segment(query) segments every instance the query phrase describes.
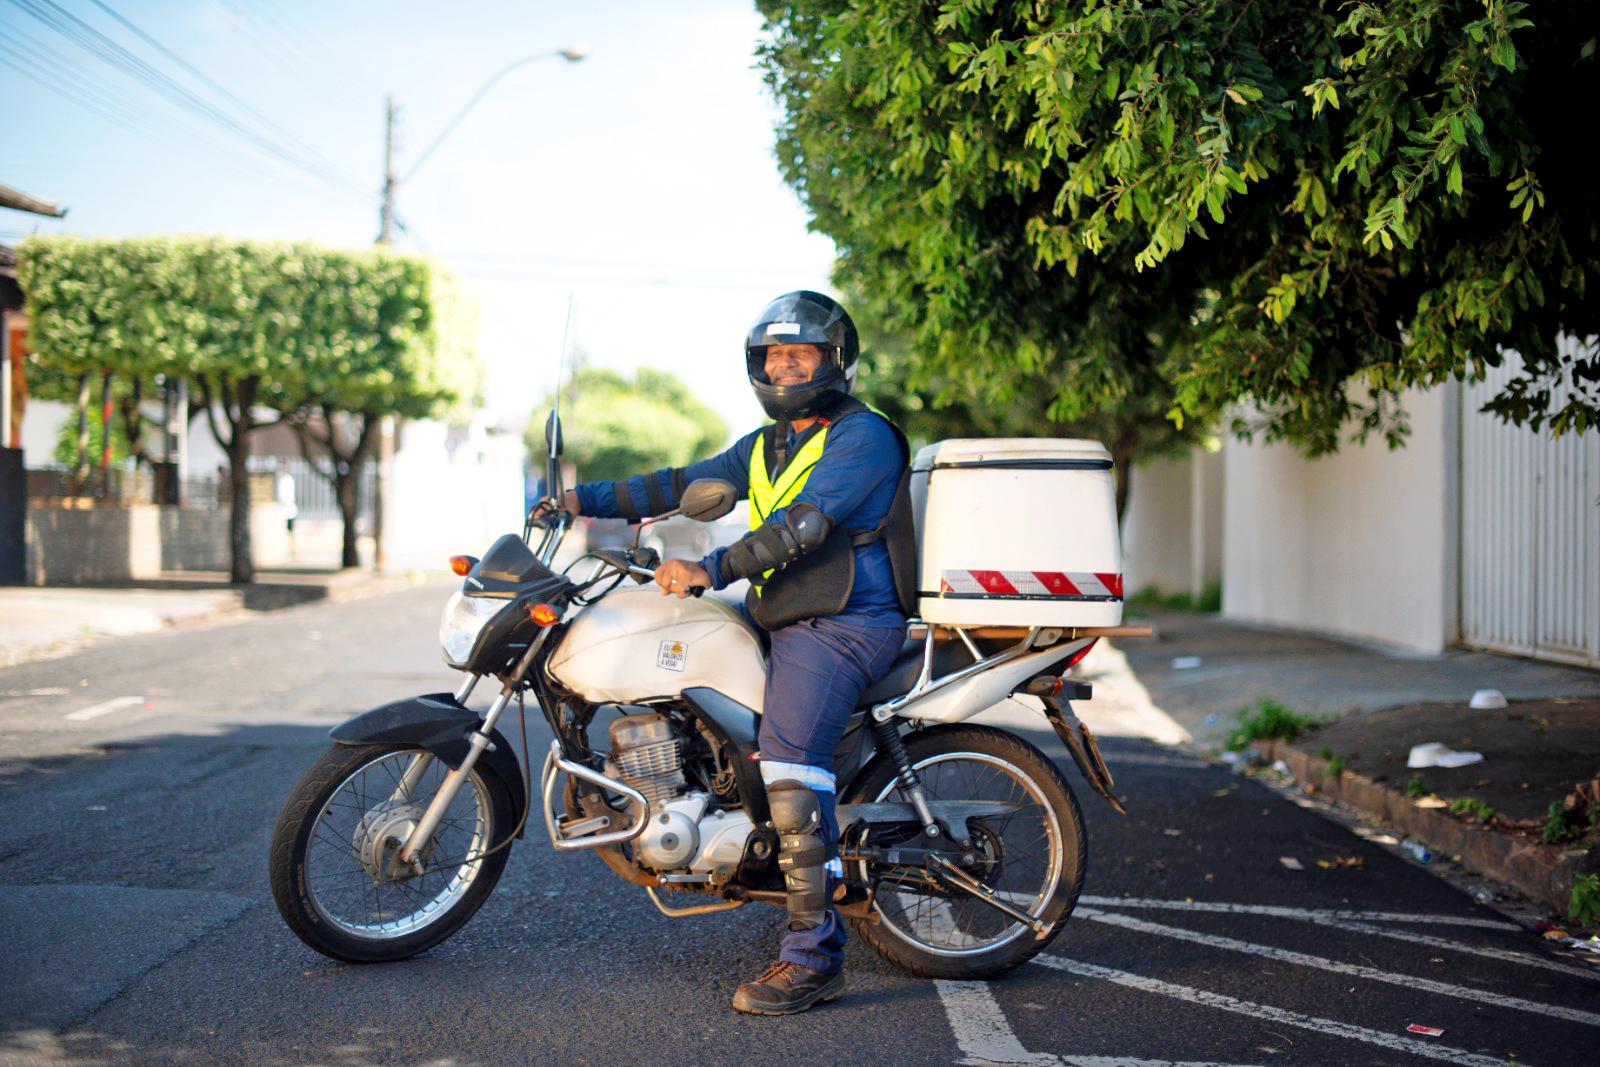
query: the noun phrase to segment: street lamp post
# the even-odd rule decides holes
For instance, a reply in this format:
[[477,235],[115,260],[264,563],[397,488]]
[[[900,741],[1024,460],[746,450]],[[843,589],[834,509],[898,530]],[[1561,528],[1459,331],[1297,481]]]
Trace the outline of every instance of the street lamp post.
[[[577,62],[587,57],[588,45],[576,44],[555,51],[528,56],[508,64],[490,77],[444,127],[437,137],[419,155],[402,178],[394,174],[394,139],[396,112],[392,95],[386,97],[386,122],[383,193],[380,211],[380,232],[376,243],[385,249],[392,246],[396,223],[395,196],[398,185],[410,180],[421,166],[498,81],[514,70],[540,60],[559,57],[570,63]],[[378,455],[373,487],[373,532],[375,569],[382,570],[387,562],[384,515],[387,474],[392,463],[396,432],[396,421],[393,415],[381,416],[378,438]]]
[[580,61],[588,55],[588,45],[576,44],[555,51],[528,56],[508,64],[489,78],[454,116],[431,143],[421,152],[405,174],[397,178],[393,166],[393,144],[396,113],[392,95],[386,98],[385,170],[378,245],[388,247],[392,243],[395,220],[394,206],[396,189],[414,176],[423,164],[466,116],[497,83],[513,70],[540,60],[559,57],[570,63]]

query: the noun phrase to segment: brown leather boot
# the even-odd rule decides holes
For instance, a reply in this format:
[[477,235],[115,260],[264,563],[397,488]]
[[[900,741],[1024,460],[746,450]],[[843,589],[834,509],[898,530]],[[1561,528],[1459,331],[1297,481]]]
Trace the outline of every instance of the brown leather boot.
[[842,972],[829,975],[794,963],[780,961],[772,966],[756,980],[741,984],[734,995],[731,1005],[739,1012],[768,1015],[785,1015],[801,1012],[821,1001],[831,1000],[844,992],[845,984]]

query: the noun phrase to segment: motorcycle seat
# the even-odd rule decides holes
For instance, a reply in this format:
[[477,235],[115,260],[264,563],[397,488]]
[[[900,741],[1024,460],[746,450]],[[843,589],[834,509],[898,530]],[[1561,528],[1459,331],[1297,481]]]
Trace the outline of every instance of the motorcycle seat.
[[[921,671],[924,645],[923,639],[907,639],[886,673],[862,692],[857,702],[857,708],[867,708],[905,693],[914,685]],[[952,640],[935,642],[931,677],[937,678],[969,666],[974,659],[961,642]],[[997,641],[981,639],[975,642],[985,655],[991,655],[1015,642],[1004,640]]]

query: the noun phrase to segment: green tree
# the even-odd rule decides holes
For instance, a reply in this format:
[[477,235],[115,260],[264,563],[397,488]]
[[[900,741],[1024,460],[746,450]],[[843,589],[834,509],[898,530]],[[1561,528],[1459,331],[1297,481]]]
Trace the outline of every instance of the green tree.
[[1115,463],[1117,513],[1125,513],[1137,463],[1182,452],[1206,436],[1207,422],[1190,420],[1180,426],[1166,416],[1173,402],[1172,388],[1160,375],[1159,335],[1133,330],[1125,343],[1142,354],[1138,365],[1128,367],[1126,381],[1105,402],[1079,408],[1071,416],[1058,394],[1060,375],[1067,373],[1051,355],[1042,368],[1013,374],[1009,380],[976,376],[964,384],[949,371],[947,362],[918,360],[904,334],[890,334],[878,323],[876,303],[866,296],[852,295],[846,304],[861,308],[862,364],[855,392],[881,410],[906,432],[916,446],[939,439],[962,437],[1027,437],[1086,438],[1104,443]]
[[424,261],[395,257],[323,252],[305,259],[303,330],[327,340],[309,350],[298,380],[281,405],[310,466],[331,483],[342,518],[341,566],[358,567],[357,526],[359,480],[366,461],[375,455],[383,418],[464,417],[479,401],[483,371],[475,350],[476,308],[451,275]]
[[1115,412],[1131,399],[1170,403],[1173,420],[1209,419],[1230,402],[1244,401],[1233,429],[1294,441],[1313,453],[1335,449],[1347,421],[1398,442],[1405,430],[1401,392],[1483,372],[1515,348],[1525,369],[1488,407],[1513,422],[1580,432],[1600,419],[1600,353],[1559,347],[1561,333],[1589,339],[1600,329],[1600,305],[1587,294],[1599,262],[1600,209],[1571,109],[1594,85],[1594,5],[1575,1],[1529,5],[1511,0],[1378,0],[1353,3],[1085,0],[1038,5],[1030,0],[802,0],[757,0],[772,33],[761,59],[783,111],[779,164],[840,252],[840,279],[879,301],[889,326],[909,336],[913,381],[945,380],[950,394],[1002,403],[1044,383],[1056,419]]
[[31,238],[18,249],[19,278],[28,300],[32,345],[41,363],[66,376],[108,371],[130,382],[150,382],[157,374],[190,381],[215,437],[229,456],[231,576],[236,583],[253,581],[246,460],[252,431],[308,409],[367,417],[377,411],[416,415],[472,396],[477,365],[465,356],[471,339],[452,331],[453,287],[425,262],[371,252],[352,253],[311,247],[216,240]]
[[[648,368],[639,369],[632,380],[610,369],[581,366],[561,392],[561,413],[565,440],[564,458],[573,463],[582,481],[613,480],[665,467],[680,467],[710,457],[723,447],[728,433],[725,422],[692,394],[686,385],[672,373]],[[549,398],[533,414],[524,432],[531,457],[540,464],[545,461],[544,427]]]

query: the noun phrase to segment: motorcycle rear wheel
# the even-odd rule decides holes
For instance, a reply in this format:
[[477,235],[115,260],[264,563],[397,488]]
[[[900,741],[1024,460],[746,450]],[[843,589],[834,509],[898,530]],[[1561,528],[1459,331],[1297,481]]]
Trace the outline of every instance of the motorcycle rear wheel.
[[[1036,937],[1033,929],[961,890],[932,891],[894,880],[896,870],[861,861],[856,872],[865,882],[878,882],[875,903],[880,922],[854,921],[858,936],[890,963],[917,977],[961,980],[997,977],[1040,952],[1059,933],[1076,903],[1086,870],[1086,842],[1081,812],[1068,782],[1041,751],[1014,735],[985,726],[965,725],[920,731],[906,738],[906,750],[930,800],[995,801],[1019,805],[1010,815],[969,819],[976,862],[967,873],[998,893],[1003,900],[1048,926],[1045,938]],[[868,769],[849,794],[851,803],[905,801],[891,760],[882,759]],[[949,841],[899,835],[892,843],[908,847],[949,847]],[[875,844],[870,830],[864,844]]]
[[[425,874],[391,874],[394,855],[434,796],[449,768],[421,748],[399,744],[330,747],[305,773],[289,795],[276,825],[268,858],[273,896],[286,923],[307,945],[331,957],[350,962],[383,962],[407,958],[445,941],[470,919],[496,885],[510,853],[509,847],[487,852],[510,834],[517,818],[511,791],[493,770],[479,763],[470,772],[422,857]],[[417,786],[404,796],[398,792],[401,779],[419,757],[427,761]]]

